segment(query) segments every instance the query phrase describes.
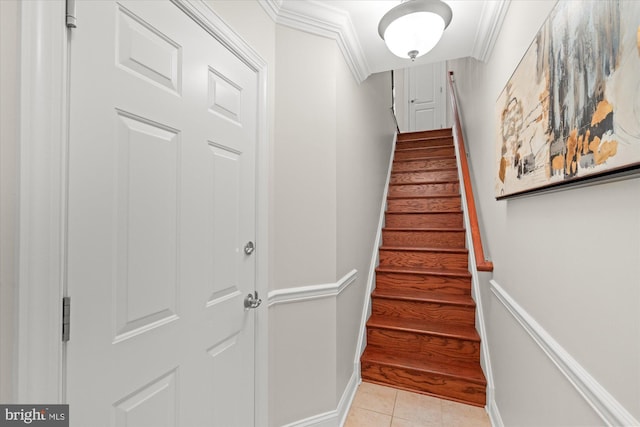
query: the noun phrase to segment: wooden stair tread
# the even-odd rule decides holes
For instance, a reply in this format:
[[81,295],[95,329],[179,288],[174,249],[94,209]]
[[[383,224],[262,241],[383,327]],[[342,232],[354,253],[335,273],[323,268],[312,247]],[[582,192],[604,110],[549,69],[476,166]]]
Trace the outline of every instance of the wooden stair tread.
[[[446,212],[431,211],[423,212],[390,212],[394,214],[409,215],[438,215],[438,216],[442,214],[462,214],[462,210],[458,209],[451,209],[450,211]],[[415,199],[415,196],[410,197]]]
[[444,270],[414,267],[392,266],[380,265],[376,268],[376,272],[385,273],[401,273],[414,274],[433,275],[451,277],[471,278],[471,274],[468,270],[460,269],[448,269]]
[[469,252],[466,248],[441,248],[419,247],[413,247],[395,246],[391,246],[385,245],[378,248],[381,250],[395,251],[397,252],[401,251],[410,252],[433,252],[459,254],[464,254]]
[[[427,184],[450,183],[458,183],[460,179],[454,178],[431,178],[422,180],[406,182],[390,182],[389,186],[403,186],[414,185]],[[405,173],[403,172],[398,172],[398,174]],[[460,193],[454,193],[458,195]]]
[[[387,200],[396,200],[419,199],[447,198],[458,197],[461,195],[458,193],[436,193],[435,195],[431,195],[417,196],[412,194],[408,195],[388,195]],[[405,212],[401,211],[391,210],[390,213],[422,213],[439,212],[443,213],[458,212],[457,210],[435,211],[413,212],[414,211]]]
[[377,298],[416,302],[420,302],[438,304],[456,305],[475,309],[476,304],[470,295],[463,295],[440,293],[427,290],[422,291],[413,289],[384,289],[376,288],[372,293],[372,297]]
[[442,322],[397,318],[385,316],[385,317],[372,314],[367,323],[367,328],[372,328],[393,330],[420,334],[425,335],[430,335],[479,342],[480,338],[474,326],[453,324],[446,324]]
[[420,150],[428,150],[442,148],[449,148],[453,147],[453,142],[443,142],[440,144],[421,147],[406,147],[404,148],[399,145],[397,145],[395,151],[398,152],[410,152]]
[[464,232],[465,230],[464,228],[454,227],[448,227],[434,228],[426,227],[422,228],[416,227],[383,227],[382,231],[393,231],[416,232]]
[[[402,159],[398,159],[394,158],[393,162],[408,161],[428,160],[431,159],[447,159],[453,157],[449,155],[444,154],[446,155],[424,155],[416,157],[406,158]],[[418,149],[412,149],[415,150],[420,150]],[[442,147],[437,147],[440,148],[444,148]],[[399,150],[402,151],[404,150]]]
[[453,133],[451,128],[445,128],[443,129],[437,130],[409,132],[399,133],[397,139],[398,142],[406,142],[424,140],[429,139],[453,138]]
[[[455,194],[451,193],[453,194],[426,194],[417,196],[413,195],[409,196],[403,196],[400,198],[405,199],[414,199],[418,200],[425,199],[452,199],[459,198],[461,194]],[[460,210],[461,209],[456,210],[459,212]]]
[[440,168],[426,169],[404,170],[393,171],[393,169],[391,173],[393,177],[393,175],[404,174],[413,174],[417,172],[430,172],[428,173],[435,172],[448,172],[457,171],[457,167],[442,167]]
[[[438,156],[438,158],[443,159],[451,159],[455,160],[457,156],[453,155],[444,155],[442,156]],[[393,163],[400,162],[408,162],[415,161],[415,159],[395,159],[394,158]]]
[[[460,181],[458,179],[448,178],[443,178],[439,179],[433,179],[416,181],[406,182],[396,182],[388,184],[391,186],[407,186],[411,185],[432,184],[457,183]],[[459,195],[459,191],[458,193],[451,193],[451,195]],[[421,197],[419,196],[411,196],[414,197]],[[435,198],[435,195],[431,196]]]
[[432,210],[413,210],[409,211],[399,208],[398,208],[387,209],[387,213],[398,214],[418,214],[441,213],[459,213],[459,210],[455,209],[441,209],[436,211]]
[[441,375],[468,380],[481,385],[486,385],[486,380],[479,365],[477,368],[455,366],[444,363],[420,359],[419,355],[413,354],[409,354],[403,355],[384,353],[368,347],[366,348],[361,357],[361,361],[388,365],[403,369],[407,369],[429,373],[435,373]]

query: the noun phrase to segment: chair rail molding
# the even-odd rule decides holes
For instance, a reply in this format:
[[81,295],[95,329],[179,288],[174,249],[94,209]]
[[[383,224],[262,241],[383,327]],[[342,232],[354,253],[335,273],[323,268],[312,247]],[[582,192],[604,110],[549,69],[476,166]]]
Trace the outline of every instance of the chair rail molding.
[[490,280],[490,288],[493,293],[515,319],[525,330],[578,392],[602,419],[607,426],[640,426],[640,421],[637,420],[594,378],[526,311],[494,280]]
[[354,269],[334,283],[320,284],[288,288],[273,290],[268,293],[268,306],[270,307],[274,305],[286,303],[291,303],[335,296],[339,294],[356,280],[358,271]]

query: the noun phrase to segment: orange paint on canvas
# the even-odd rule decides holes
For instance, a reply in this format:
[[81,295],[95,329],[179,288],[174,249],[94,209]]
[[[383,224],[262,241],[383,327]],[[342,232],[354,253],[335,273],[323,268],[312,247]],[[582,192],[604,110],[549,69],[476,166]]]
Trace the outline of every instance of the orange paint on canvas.
[[613,107],[610,103],[605,100],[598,102],[596,110],[592,117],[591,127],[596,125],[606,118],[607,115],[613,112]]
[[570,134],[567,140],[566,145],[566,157],[567,161],[565,166],[566,168],[566,174],[575,173],[576,167],[574,164],[575,162],[573,159],[576,153],[578,144],[577,129],[573,129]]
[[618,142],[614,140],[610,141],[606,141],[601,144],[599,148],[598,152],[595,153],[595,162],[599,165],[605,162],[607,159],[616,155],[617,151]]
[[564,162],[565,164],[564,157],[561,155],[556,155],[552,160],[552,170],[556,171],[557,170],[563,170],[564,168]]

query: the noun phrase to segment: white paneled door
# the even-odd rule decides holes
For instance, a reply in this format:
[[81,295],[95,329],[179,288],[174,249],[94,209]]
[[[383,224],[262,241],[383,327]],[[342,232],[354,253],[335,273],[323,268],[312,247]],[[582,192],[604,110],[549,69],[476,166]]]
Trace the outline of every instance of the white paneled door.
[[255,290],[255,254],[244,247],[255,239],[255,165],[258,74],[175,5],[167,1],[77,1],[78,27],[72,31],[70,46],[70,119],[68,213],[68,293],[71,298],[71,338],[67,346],[66,390],[72,426],[226,427],[254,425],[254,310],[244,308],[244,299]]
[[444,127],[446,102],[445,100],[444,69],[444,63],[433,63],[412,67],[408,69],[409,81],[408,87],[409,113],[409,131],[417,131],[439,129]]

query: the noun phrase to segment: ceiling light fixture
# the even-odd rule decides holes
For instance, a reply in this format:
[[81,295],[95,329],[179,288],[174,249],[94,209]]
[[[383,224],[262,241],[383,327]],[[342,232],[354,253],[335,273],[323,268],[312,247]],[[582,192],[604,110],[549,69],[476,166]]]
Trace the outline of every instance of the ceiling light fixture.
[[439,0],[408,0],[394,7],[383,16],[378,27],[378,33],[385,42],[390,51],[399,57],[412,59],[412,60],[427,53],[437,44],[452,18],[452,12],[450,6]]

